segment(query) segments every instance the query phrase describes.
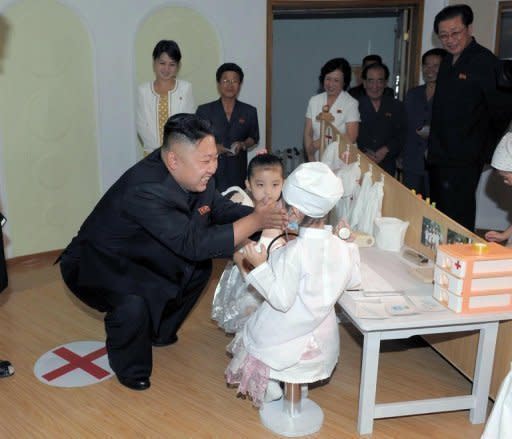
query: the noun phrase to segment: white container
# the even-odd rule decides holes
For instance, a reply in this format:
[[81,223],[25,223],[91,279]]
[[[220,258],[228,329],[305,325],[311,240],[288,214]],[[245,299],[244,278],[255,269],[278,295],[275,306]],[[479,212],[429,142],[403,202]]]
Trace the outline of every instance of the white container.
[[391,217],[380,217],[375,219],[374,224],[375,238],[376,246],[381,249],[389,251],[399,252],[404,244],[405,236],[409,222],[400,220],[399,218]]

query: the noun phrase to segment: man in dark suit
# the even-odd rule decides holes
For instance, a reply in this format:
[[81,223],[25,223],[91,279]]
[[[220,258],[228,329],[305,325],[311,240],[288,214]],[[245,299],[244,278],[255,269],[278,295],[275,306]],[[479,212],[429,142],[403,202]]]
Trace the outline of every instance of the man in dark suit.
[[[376,54],[371,54],[364,57],[362,61],[361,68],[361,72],[368,66],[372,64],[383,64],[381,56]],[[360,99],[361,97],[366,95],[366,91],[362,80],[362,82],[359,85],[352,87],[348,90],[349,94],[356,99]],[[392,88],[385,86],[383,93],[386,96],[394,97],[394,93]]]
[[259,142],[259,128],[256,108],[237,99],[243,82],[244,76],[242,69],[235,63],[224,63],[217,70],[216,75],[217,87],[220,95],[220,99],[201,105],[197,109],[196,114],[201,118],[211,122],[219,152],[219,163],[217,171],[214,177],[217,188],[221,192],[232,186],[244,187],[247,174],[247,150]]
[[359,148],[371,159],[391,175],[395,177],[396,167],[396,159],[400,153],[405,143],[406,125],[404,106],[399,100],[383,95],[389,76],[389,69],[383,64],[371,64],[362,71],[363,83],[367,94],[359,98],[359,108],[361,120],[357,142]]
[[177,342],[177,332],[199,297],[211,274],[212,258],[232,256],[236,246],[260,229],[282,227],[287,215],[273,205],[263,204],[253,209],[232,203],[216,192],[212,178],[217,168],[217,148],[209,123],[192,114],[177,114],[170,118],[164,128],[163,146],[129,169],[104,195],[61,256],[61,270],[64,281],[72,292],[86,304],[100,311],[105,311],[106,343],[110,364],[122,384],[132,389],[143,390],[149,388],[152,365],[152,345],[163,346]]
[[495,107],[495,100],[500,98],[497,86],[498,59],[492,52],[477,43],[472,35],[473,11],[467,4],[449,5],[436,15],[434,22],[434,30],[448,54],[440,64],[432,110],[432,117],[427,159],[429,167],[430,193],[431,199],[436,202],[437,208],[469,230],[473,230],[475,225],[476,203],[476,191],[484,163],[488,162],[492,151],[505,126],[495,132],[494,124],[501,118],[500,110]]
[[[0,211],[0,294],[7,287],[8,283],[5,255],[4,256],[3,236],[1,226],[2,228],[6,220]],[[0,360],[0,377],[6,377],[10,376],[14,374],[14,369],[10,362],[5,360]]]

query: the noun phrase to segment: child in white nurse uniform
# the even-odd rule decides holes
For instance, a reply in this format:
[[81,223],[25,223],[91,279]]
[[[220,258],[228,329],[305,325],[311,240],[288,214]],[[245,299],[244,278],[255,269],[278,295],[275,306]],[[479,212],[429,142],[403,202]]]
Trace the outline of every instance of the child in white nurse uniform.
[[247,280],[266,300],[249,319],[228,348],[233,357],[225,372],[228,384],[238,384],[239,393],[249,395],[256,406],[281,396],[278,382],[297,383],[310,383],[329,378],[338,360],[339,352],[339,339],[338,328],[334,307],[345,289],[360,285],[359,254],[356,245],[345,242],[333,234],[331,227],[325,227],[326,216],[343,194],[342,182],[324,163],[310,162],[301,165],[287,178],[283,187],[282,196],[289,208],[290,221],[298,221],[300,228],[298,238],[271,253],[268,262],[266,252],[258,252],[252,244],[244,247],[245,257],[255,268],[247,275]]
[[[506,185],[512,186],[512,123],[509,128],[509,132],[505,134],[497,146],[492,158],[491,165],[499,174],[503,179]],[[510,245],[512,241],[512,225],[502,232],[496,231],[490,231],[485,234],[485,239],[489,241],[495,241],[499,242],[508,240],[507,244]]]

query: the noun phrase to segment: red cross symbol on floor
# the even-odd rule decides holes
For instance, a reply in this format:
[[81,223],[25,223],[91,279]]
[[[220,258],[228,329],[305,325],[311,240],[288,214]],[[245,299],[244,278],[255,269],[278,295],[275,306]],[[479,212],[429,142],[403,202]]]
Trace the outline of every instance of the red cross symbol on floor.
[[51,352],[69,362],[68,363],[52,371],[41,376],[48,381],[51,381],[66,374],[76,369],[81,369],[93,376],[98,380],[110,375],[110,372],[96,365],[91,362],[107,354],[106,347],[103,347],[92,352],[82,357],[83,356],[78,355],[65,347],[60,347]]

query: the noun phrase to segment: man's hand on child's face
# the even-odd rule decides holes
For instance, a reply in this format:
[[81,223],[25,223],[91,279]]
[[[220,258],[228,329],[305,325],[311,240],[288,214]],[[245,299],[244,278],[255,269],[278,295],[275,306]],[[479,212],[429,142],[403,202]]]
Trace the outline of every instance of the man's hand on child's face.
[[266,248],[258,243],[250,243],[243,247],[244,253],[244,257],[252,266],[256,267],[266,262],[267,258],[267,252]]
[[282,206],[280,202],[271,201],[268,197],[266,197],[260,201],[256,203],[255,212],[260,216],[262,225],[261,229],[277,229],[284,230],[287,224],[288,220],[286,210]]

